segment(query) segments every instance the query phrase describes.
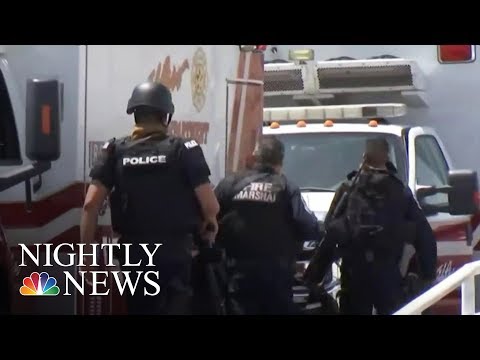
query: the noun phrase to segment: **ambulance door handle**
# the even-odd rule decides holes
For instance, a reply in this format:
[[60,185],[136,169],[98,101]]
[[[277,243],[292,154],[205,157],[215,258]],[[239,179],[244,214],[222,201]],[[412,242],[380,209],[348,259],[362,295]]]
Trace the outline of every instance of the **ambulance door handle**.
[[33,184],[33,191],[34,193],[38,192],[42,185],[42,176],[40,173],[38,176],[38,181]]
[[471,246],[473,242],[473,233],[472,226],[470,222],[468,222],[465,226],[466,240],[467,246]]
[[29,213],[33,212],[32,211],[32,200],[31,183],[30,178],[29,178],[25,180],[25,184],[26,202],[26,211]]

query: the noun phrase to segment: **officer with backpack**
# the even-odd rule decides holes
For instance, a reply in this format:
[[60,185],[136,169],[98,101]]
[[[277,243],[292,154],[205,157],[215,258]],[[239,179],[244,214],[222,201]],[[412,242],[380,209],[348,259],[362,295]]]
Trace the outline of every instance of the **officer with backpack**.
[[225,248],[229,285],[228,314],[293,314],[299,311],[293,303],[293,287],[296,253],[305,240],[320,240],[320,230],[314,213],[309,212],[302,199],[299,188],[293,184],[281,173],[284,154],[284,145],[276,137],[263,137],[254,156],[255,161],[251,169],[228,176],[217,185],[215,192],[220,204],[220,226],[217,244]]
[[305,274],[305,280],[309,283],[320,283],[335,259],[341,259],[340,313],[346,314],[371,315],[374,307],[377,314],[391,314],[400,308],[406,299],[404,291],[404,278],[400,268],[405,247],[410,243],[415,249],[419,275],[426,284],[433,281],[436,275],[437,250],[436,243],[431,227],[409,189],[395,176],[396,170],[389,160],[389,143],[383,138],[374,138],[367,141],[363,162],[359,170],[350,174],[347,181],[337,190],[329,212],[325,220],[326,235],[320,244]]
[[[216,217],[219,206],[209,180],[210,172],[201,148],[194,140],[168,136],[167,129],[174,112],[171,94],[167,87],[159,83],[147,82],[136,86],[127,105],[127,114],[134,114],[135,126],[131,135],[120,139],[112,139],[106,143],[90,174],[92,181],[86,194],[81,223],[81,240],[85,245],[93,242],[98,212],[105,200],[109,195],[113,230],[121,235],[120,242],[130,244],[130,264],[141,262],[141,266],[122,266],[122,270],[137,272],[158,271],[159,278],[151,277],[160,287],[160,292],[154,296],[147,295],[143,289],[152,293],[154,289],[141,275],[135,294],[131,296],[127,287],[129,314],[185,314],[189,312],[191,292],[190,285],[190,275],[194,234],[198,233],[203,241],[213,242],[218,228]],[[150,267],[146,253],[139,244],[148,244],[148,249],[153,253],[156,244],[161,244],[154,253],[153,261],[154,267]],[[91,257],[86,257],[87,270],[91,269]]]

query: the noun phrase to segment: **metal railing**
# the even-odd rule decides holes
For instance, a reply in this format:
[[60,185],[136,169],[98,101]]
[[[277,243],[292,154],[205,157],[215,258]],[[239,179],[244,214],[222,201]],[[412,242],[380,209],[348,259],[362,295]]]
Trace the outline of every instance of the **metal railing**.
[[442,299],[461,285],[461,315],[480,315],[480,313],[475,314],[475,276],[480,274],[480,261],[474,261],[463,266],[458,270],[400,309],[393,315],[419,315],[425,310]]

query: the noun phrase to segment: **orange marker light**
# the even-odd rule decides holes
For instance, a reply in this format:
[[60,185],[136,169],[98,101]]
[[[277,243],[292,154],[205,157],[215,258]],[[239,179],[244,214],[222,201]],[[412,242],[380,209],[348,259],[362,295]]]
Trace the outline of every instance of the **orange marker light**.
[[368,124],[368,126],[373,127],[377,127],[378,125],[378,124],[377,120],[370,120]]
[[334,124],[332,120],[327,120],[324,122],[324,126],[327,127],[332,127]]
[[51,109],[50,105],[42,105],[41,110],[41,130],[44,135],[50,135],[51,129]]
[[280,126],[281,125],[277,122],[273,122],[270,124],[270,128],[273,129],[278,129]]
[[306,127],[306,122],[303,120],[301,120],[297,122],[296,126],[299,127]]

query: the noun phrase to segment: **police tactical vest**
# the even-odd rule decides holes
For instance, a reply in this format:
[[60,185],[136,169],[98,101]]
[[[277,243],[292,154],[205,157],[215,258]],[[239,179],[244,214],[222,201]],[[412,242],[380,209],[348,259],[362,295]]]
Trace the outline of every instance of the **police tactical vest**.
[[179,157],[184,141],[180,138],[169,137],[161,139],[147,138],[134,141],[129,138],[119,141],[115,146],[115,186],[111,195],[112,223],[114,230],[125,236],[155,236],[191,232],[198,223],[199,219],[199,207],[193,190],[189,184],[182,168]]
[[[295,230],[292,218],[292,212],[286,190],[286,181],[283,176],[267,172],[255,171],[249,171],[236,178],[231,186],[236,190],[231,196],[230,206],[226,217],[231,217],[228,226],[232,228],[231,234],[225,242],[227,253],[230,257],[241,259],[270,258],[284,259],[289,258],[295,253]],[[238,189],[238,184],[244,182],[246,178],[254,179]]]

